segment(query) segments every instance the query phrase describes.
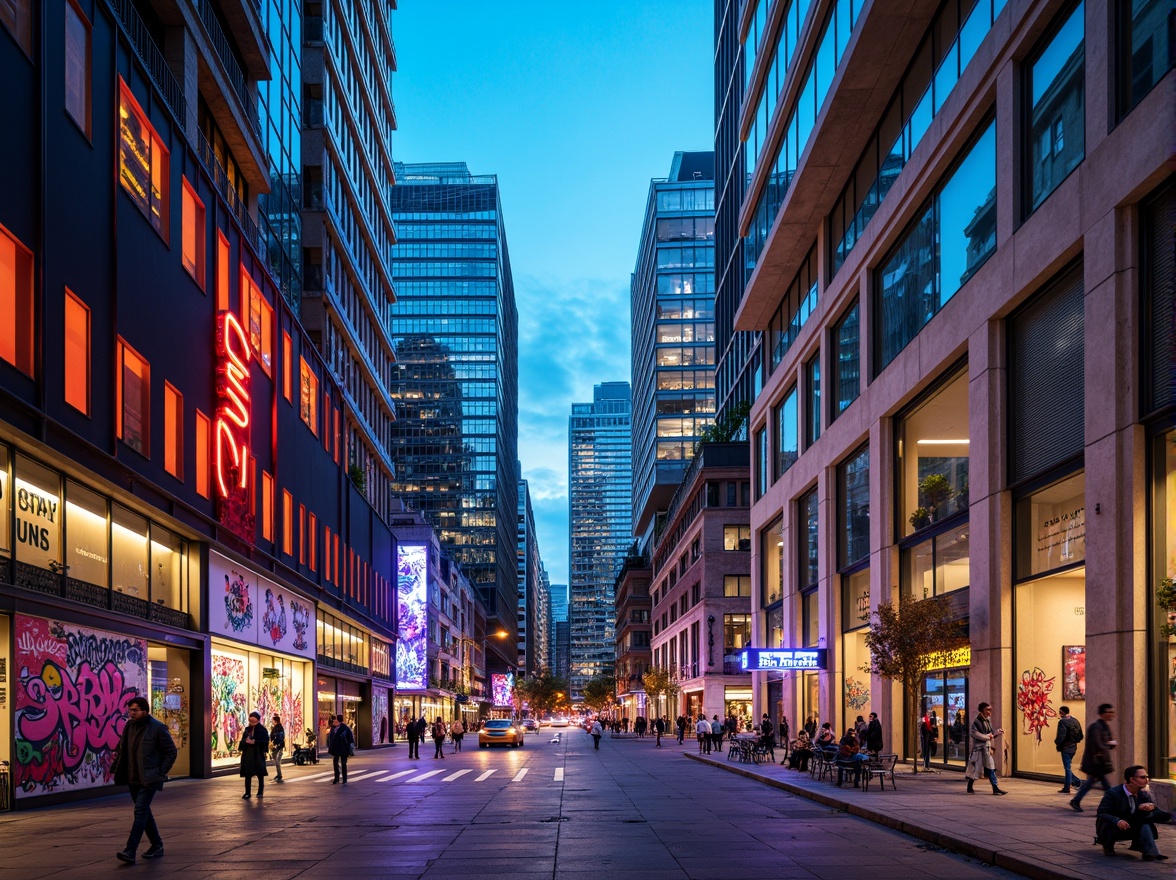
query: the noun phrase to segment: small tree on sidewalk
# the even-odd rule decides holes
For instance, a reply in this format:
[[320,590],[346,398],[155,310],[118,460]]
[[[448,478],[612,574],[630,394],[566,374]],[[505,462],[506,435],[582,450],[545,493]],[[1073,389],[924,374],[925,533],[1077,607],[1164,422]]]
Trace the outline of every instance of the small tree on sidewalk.
[[[862,670],[902,684],[908,689],[918,689],[928,671],[943,664],[948,653],[967,644],[959,623],[953,616],[948,602],[938,598],[918,600],[910,596],[900,595],[898,603],[882,603],[870,617],[869,629],[864,638],[872,660]],[[920,707],[917,700],[914,705],[915,723],[913,729],[918,731]],[[916,754],[914,772],[918,773],[918,758]]]
[[675,700],[679,692],[676,677],[671,671],[660,667],[652,667],[643,674],[642,679],[649,706],[647,710],[652,716],[656,714],[655,707],[659,698],[664,696],[669,701]]
[[615,700],[616,682],[615,677],[611,675],[603,675],[589,680],[585,685],[583,691],[583,702],[586,707],[598,713],[602,712]]

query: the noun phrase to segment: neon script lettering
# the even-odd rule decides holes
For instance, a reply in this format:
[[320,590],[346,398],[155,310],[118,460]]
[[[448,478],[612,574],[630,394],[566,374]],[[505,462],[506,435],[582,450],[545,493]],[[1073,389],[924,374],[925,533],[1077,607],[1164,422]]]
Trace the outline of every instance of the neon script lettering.
[[235,492],[247,489],[248,431],[250,420],[250,364],[251,352],[243,328],[235,315],[226,309],[218,317],[217,356],[217,391],[220,398],[216,414],[215,429],[215,460],[217,487],[222,498],[228,498]]

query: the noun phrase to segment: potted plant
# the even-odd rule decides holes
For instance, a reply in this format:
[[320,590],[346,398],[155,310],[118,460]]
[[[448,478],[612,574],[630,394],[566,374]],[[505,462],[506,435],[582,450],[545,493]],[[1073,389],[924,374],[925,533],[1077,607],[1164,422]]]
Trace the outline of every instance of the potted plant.
[[911,526],[916,530],[920,529],[930,524],[930,514],[927,508],[923,507],[917,507],[913,512],[909,519]]
[[942,474],[930,474],[922,479],[919,484],[920,499],[929,511],[933,518],[938,519],[938,514],[940,510],[950,499],[952,492],[952,487],[946,476]]

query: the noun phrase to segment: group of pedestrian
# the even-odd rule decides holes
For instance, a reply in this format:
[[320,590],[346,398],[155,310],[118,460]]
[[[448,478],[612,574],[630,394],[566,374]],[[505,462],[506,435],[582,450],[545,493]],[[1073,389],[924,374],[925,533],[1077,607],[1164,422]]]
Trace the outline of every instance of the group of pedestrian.
[[444,746],[447,736],[453,744],[453,754],[462,751],[462,744],[466,728],[460,718],[448,724],[439,716],[430,724],[422,714],[417,720],[408,722],[405,726],[405,734],[409,748],[409,760],[420,759],[419,745],[427,736],[431,736],[435,749],[433,759],[445,759]]

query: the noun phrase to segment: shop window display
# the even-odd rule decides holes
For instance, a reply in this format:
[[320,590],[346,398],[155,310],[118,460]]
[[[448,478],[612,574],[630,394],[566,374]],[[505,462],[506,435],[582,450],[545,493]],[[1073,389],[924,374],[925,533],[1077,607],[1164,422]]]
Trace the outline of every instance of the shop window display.
[[257,710],[268,727],[273,714],[280,714],[290,742],[302,742],[302,733],[309,724],[308,708],[304,699],[311,670],[309,663],[274,655],[217,646],[212,651],[212,736],[211,743],[213,767],[233,765],[240,759],[237,747],[249,713]]
[[761,607],[767,607],[781,600],[782,596],[783,566],[783,541],[782,532],[783,522],[782,518],[776,518],[761,534],[761,557],[763,561],[761,601]]
[[106,499],[72,481],[68,481],[66,489],[67,495],[67,552],[68,578],[108,590],[110,586],[109,553],[109,529]]
[[897,448],[901,506],[900,535],[905,536],[967,510],[969,501],[969,437],[967,370],[962,370],[899,423]]
[[18,454],[16,458],[16,472],[14,500],[16,556],[18,563],[42,570],[57,572],[61,571],[61,528],[60,479],[56,473]]
[[[1163,769],[1154,769],[1154,775],[1176,780],[1176,718],[1176,586],[1172,585],[1176,577],[1176,430],[1159,437],[1155,440],[1154,459],[1156,471],[1154,513],[1154,571],[1156,606],[1154,618],[1157,631],[1156,645],[1159,652],[1157,678],[1158,692],[1148,705],[1155,706],[1163,725],[1160,731],[1159,756],[1167,761]],[[1163,711],[1157,704],[1163,701]]]

